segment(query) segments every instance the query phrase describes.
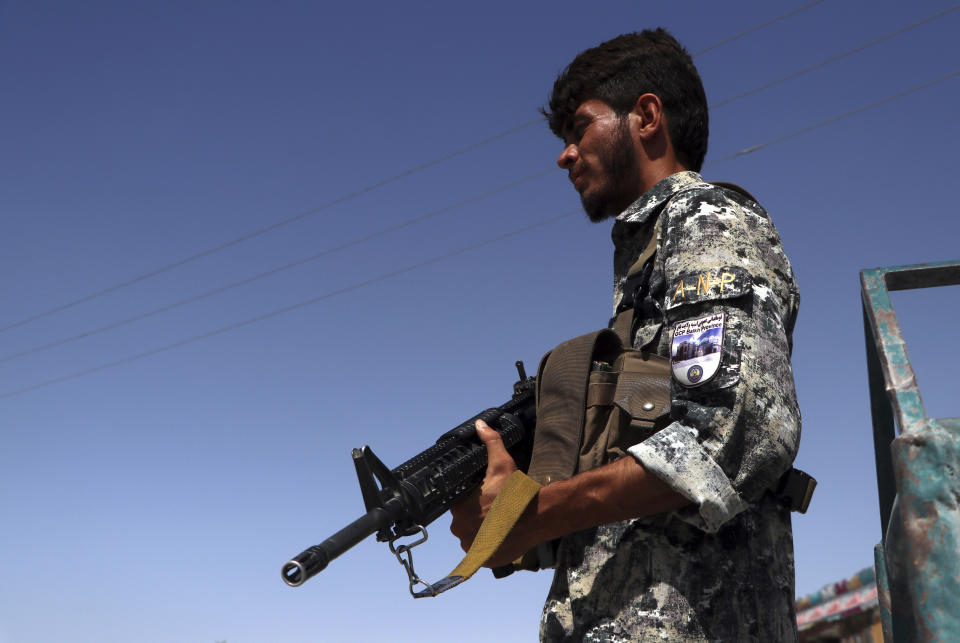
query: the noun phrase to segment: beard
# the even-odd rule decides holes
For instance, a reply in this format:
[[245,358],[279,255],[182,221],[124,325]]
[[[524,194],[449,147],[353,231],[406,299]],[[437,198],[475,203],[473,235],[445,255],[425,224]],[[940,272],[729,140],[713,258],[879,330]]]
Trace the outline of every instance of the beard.
[[591,222],[598,223],[619,214],[639,196],[632,193],[632,186],[637,182],[638,166],[634,150],[634,145],[629,131],[628,120],[625,115],[619,119],[611,144],[598,157],[600,167],[594,169],[605,174],[605,182],[592,193],[588,190],[581,194],[582,206]]

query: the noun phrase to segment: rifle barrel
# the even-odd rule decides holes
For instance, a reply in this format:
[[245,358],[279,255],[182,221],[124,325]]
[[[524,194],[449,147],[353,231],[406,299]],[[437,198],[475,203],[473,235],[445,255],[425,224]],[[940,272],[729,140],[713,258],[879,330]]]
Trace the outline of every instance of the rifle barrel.
[[[392,524],[393,518],[390,511],[385,508],[375,508],[348,525],[318,545],[310,547],[286,563],[282,569],[282,577],[285,583],[293,587],[299,586],[324,569],[333,560],[374,533]],[[388,500],[387,507],[392,504]]]

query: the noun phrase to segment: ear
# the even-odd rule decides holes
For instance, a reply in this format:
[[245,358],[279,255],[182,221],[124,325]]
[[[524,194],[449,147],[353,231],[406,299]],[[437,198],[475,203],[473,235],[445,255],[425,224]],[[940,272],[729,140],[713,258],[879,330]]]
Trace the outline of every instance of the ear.
[[657,95],[650,93],[645,93],[638,98],[631,113],[636,118],[637,126],[637,132],[641,139],[649,140],[661,131],[666,129],[666,120],[661,99]]

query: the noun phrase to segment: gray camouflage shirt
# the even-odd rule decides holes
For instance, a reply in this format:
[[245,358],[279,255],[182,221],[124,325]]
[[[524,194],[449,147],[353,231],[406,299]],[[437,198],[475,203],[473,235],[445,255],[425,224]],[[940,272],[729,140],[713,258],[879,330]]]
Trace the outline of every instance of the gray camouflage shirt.
[[641,292],[634,346],[672,357],[671,424],[629,450],[642,465],[694,503],[680,510],[598,527],[563,537],[558,554],[557,568],[541,620],[541,641],[796,641],[793,552],[790,512],[769,492],[794,460],[800,435],[800,421],[790,361],[791,337],[799,300],[796,283],[774,226],[764,209],[739,192],[705,183],[696,172],[681,172],[662,180],[619,216],[614,223],[614,309],[619,304],[626,274],[654,233],[659,235],[652,273]]

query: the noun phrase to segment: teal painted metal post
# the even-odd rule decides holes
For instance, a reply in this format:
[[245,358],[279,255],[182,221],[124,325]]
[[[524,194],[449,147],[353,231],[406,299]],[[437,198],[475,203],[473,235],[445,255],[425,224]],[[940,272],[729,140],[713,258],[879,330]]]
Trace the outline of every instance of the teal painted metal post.
[[[883,615],[885,639],[900,641],[960,641],[960,437],[960,418],[928,419],[889,295],[889,291],[960,284],[960,261],[861,271],[861,278],[877,468],[883,542],[876,549],[878,588],[889,612]],[[900,431],[895,438],[894,424]]]
[[890,591],[886,568],[885,552],[882,543],[875,546],[874,554],[876,580],[878,591],[878,600],[880,612],[883,635],[885,641],[894,641],[893,629],[890,605]]

